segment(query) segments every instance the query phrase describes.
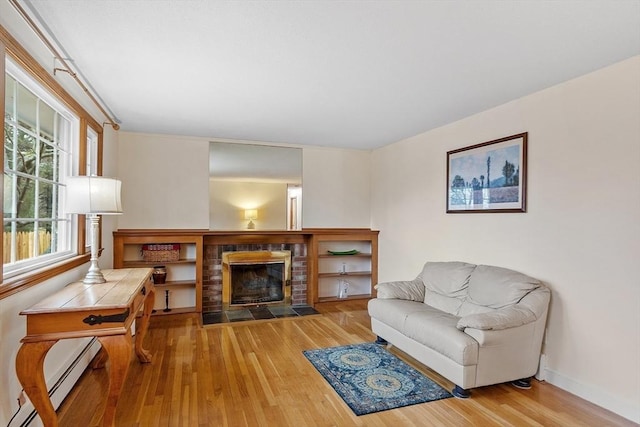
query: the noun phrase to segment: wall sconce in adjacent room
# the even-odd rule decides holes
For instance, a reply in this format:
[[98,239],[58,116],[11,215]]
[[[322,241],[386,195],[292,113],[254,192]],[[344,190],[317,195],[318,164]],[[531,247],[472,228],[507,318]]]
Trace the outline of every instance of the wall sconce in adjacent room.
[[244,216],[245,220],[249,220],[249,221],[247,225],[247,229],[255,229],[255,225],[253,222],[254,219],[257,219],[257,213],[258,213],[257,209],[245,209],[244,214]]
[[69,213],[86,214],[91,222],[91,231],[90,236],[91,254],[89,271],[82,282],[86,284],[106,283],[98,265],[99,223],[99,215],[105,215],[122,214],[121,197],[121,181],[116,179],[94,176],[73,176],[66,179],[66,211]]

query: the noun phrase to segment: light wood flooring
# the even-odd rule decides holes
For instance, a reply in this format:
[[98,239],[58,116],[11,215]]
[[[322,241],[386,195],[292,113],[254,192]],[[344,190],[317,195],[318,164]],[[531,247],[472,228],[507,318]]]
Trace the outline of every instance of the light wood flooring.
[[[520,390],[506,384],[473,389],[472,399],[460,400],[452,398],[357,417],[302,354],[302,350],[374,341],[364,301],[348,301],[338,303],[326,303],[316,307],[323,315],[268,321],[258,321],[201,327],[197,316],[184,314],[153,317],[144,346],[154,354],[152,364],[141,365],[132,354],[131,366],[117,410],[116,421],[118,427],[151,426],[275,426],[279,427],[356,426],[631,426],[635,424],[548,384],[534,381],[530,390]],[[107,371],[88,369],[58,411],[61,427],[99,426],[107,385]],[[452,384],[392,347],[391,351],[450,390]]]

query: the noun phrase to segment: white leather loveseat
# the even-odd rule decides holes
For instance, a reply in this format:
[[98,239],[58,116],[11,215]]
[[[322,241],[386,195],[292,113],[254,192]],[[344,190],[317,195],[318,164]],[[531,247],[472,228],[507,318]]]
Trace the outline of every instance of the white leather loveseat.
[[469,389],[482,386],[513,381],[514,385],[524,388],[530,387],[530,378],[537,372],[550,297],[550,290],[539,281],[518,272],[498,267],[457,262],[427,262],[419,276],[412,280],[376,284],[377,298],[370,300],[368,307],[373,332],[378,335],[378,343],[390,343],[440,374],[455,384],[452,395],[463,398],[469,396]]

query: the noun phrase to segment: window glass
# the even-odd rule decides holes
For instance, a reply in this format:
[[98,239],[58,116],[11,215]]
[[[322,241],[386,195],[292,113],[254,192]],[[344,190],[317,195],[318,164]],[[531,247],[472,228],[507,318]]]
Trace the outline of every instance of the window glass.
[[4,201],[3,232],[4,278],[58,258],[68,257],[75,253],[74,240],[74,216],[64,214],[64,179],[71,174],[74,161],[72,152],[73,136],[78,134],[79,120],[66,108],[11,61],[7,61],[7,71],[5,77],[4,164]]

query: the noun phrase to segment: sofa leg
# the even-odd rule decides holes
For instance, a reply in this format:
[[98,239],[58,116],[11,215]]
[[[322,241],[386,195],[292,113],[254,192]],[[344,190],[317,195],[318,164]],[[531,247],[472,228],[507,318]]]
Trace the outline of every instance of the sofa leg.
[[522,378],[524,379],[519,379],[511,382],[512,385],[520,389],[530,389],[531,387],[531,378]]
[[378,335],[375,341],[375,344],[382,345],[386,345],[389,343],[386,340],[379,336]]
[[454,397],[458,398],[463,399],[469,398],[471,393],[468,389],[464,389],[460,387],[456,384],[451,393]]

